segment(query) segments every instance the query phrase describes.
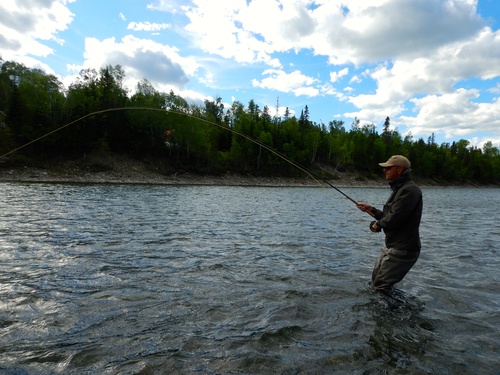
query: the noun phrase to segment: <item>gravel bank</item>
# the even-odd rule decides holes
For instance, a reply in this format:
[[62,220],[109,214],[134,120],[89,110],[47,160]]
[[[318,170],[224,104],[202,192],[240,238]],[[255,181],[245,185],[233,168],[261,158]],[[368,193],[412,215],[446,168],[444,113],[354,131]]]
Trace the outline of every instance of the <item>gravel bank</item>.
[[[104,158],[91,158],[81,161],[68,161],[53,163],[49,166],[38,167],[30,166],[21,166],[11,167],[6,163],[0,166],[0,182],[32,182],[55,183],[90,183],[113,184],[152,184],[175,185],[209,185],[232,186],[305,186],[328,186],[323,182],[315,180],[306,174],[299,178],[261,177],[245,176],[228,173],[220,176],[200,175],[179,172],[170,174],[163,171],[151,163],[146,163],[123,157],[112,156]],[[384,187],[388,185],[382,178],[375,180],[366,180],[349,174],[338,174],[330,183],[337,187]]]

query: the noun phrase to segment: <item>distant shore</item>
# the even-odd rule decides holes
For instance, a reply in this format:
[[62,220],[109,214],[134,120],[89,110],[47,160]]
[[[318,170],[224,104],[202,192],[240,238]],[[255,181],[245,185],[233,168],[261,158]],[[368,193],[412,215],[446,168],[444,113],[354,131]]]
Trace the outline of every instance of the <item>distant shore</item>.
[[[152,163],[147,163],[123,157],[110,156],[106,158],[90,158],[83,161],[65,161],[53,163],[49,165],[22,165],[10,166],[6,163],[0,165],[0,182],[67,183],[96,184],[140,184],[163,185],[203,185],[226,186],[257,186],[280,187],[323,187],[328,186],[324,181],[318,180],[304,173],[303,177],[288,178],[284,177],[259,177],[229,173],[215,176],[209,175],[201,175],[183,172],[167,173]],[[349,187],[387,187],[387,182],[382,177],[375,179],[369,179],[350,173],[336,173],[329,182],[336,187],[342,188]],[[420,182],[419,186],[443,186],[433,181]]]
[[[111,157],[89,158],[83,161],[68,161],[54,162],[49,165],[23,165],[9,166],[8,164],[0,165],[0,182],[30,182],[53,183],[126,184],[184,185],[246,186],[293,187],[318,187],[327,185],[322,181],[315,179],[305,173],[303,177],[288,178],[284,177],[259,177],[229,173],[215,176],[211,175],[201,175],[183,172],[167,173],[152,163],[147,163],[124,157],[109,156]],[[388,185],[382,178],[378,180],[369,180],[350,174],[338,174],[329,183],[339,187],[383,187]]]
[[[77,170],[63,171],[54,171],[38,168],[28,167],[26,168],[13,168],[0,170],[0,182],[78,183],[85,184],[140,184],[163,185],[203,185],[226,186],[257,186],[280,187],[315,187],[328,186],[325,182],[318,180],[306,175],[302,178],[270,177],[262,177],[246,176],[229,173],[220,176],[202,175],[187,173],[176,173],[168,175],[145,170],[133,169],[124,171],[112,170],[97,172],[90,172]],[[329,181],[333,185],[339,187],[383,187],[387,185],[384,181],[363,180],[348,176]]]

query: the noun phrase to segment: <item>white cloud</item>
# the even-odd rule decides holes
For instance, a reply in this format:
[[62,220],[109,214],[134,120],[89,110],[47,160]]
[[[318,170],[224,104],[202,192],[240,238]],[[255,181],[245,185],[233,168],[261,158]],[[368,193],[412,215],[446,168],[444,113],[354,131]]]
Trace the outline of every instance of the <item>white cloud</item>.
[[[262,40],[252,31],[240,26],[241,24],[240,16],[246,9],[246,0],[237,0],[229,2],[208,2],[200,0],[194,0],[196,7],[189,7],[186,13],[190,20],[190,22],[185,29],[192,34],[192,41],[196,43],[200,49],[229,59],[233,59],[241,63],[250,63],[261,62],[273,67],[281,67],[280,61],[275,58],[270,56],[274,51],[273,47],[267,42]],[[266,15],[261,15],[260,22],[266,22],[261,18]],[[211,20],[208,28],[207,20]]]
[[[84,68],[121,64],[126,70],[128,87],[133,88],[138,80],[148,78],[156,87],[181,92],[186,89],[188,82],[201,83],[213,89],[226,70],[234,74],[236,65],[264,70],[261,76],[250,81],[255,88],[311,97],[327,95],[351,106],[343,115],[373,122],[390,116],[394,123],[407,127],[415,134],[441,133],[448,137],[469,135],[480,129],[495,135],[500,127],[498,101],[500,69],[500,31],[492,29],[476,12],[477,0],[424,1],[420,0],[342,0],[244,0],[222,1],[190,0],[150,0],[146,13],[165,12],[162,16],[171,23],[129,22],[127,30],[146,31],[157,34],[168,29],[169,38],[177,34],[183,37],[186,45],[179,45],[179,49],[162,44],[160,40],[142,39],[129,36],[121,37],[124,30],[116,31],[120,37],[85,38],[84,63],[67,66],[75,73]],[[0,52],[4,60],[14,60],[53,73],[52,69],[35,58],[54,57],[57,46],[65,43],[61,36],[74,19],[66,0],[2,0],[0,7]],[[303,50],[312,58],[320,56],[337,66],[321,73],[301,60]],[[235,90],[241,89],[251,78],[243,77],[233,81]],[[483,88],[474,90],[473,79],[484,80]],[[114,9],[113,18],[119,12],[121,21],[127,20],[124,14]],[[185,91],[198,101],[203,95]],[[289,72],[283,70],[285,65],[294,69]],[[182,49],[187,46],[191,57]],[[65,84],[72,77],[64,77]],[[347,81],[346,87],[338,86]]]
[[74,15],[71,13],[66,5],[67,1],[48,0],[44,1],[26,1],[22,2],[13,0],[2,0],[0,7],[0,49],[2,52],[2,57],[7,60],[17,60],[21,57],[28,55],[45,57],[53,53],[53,49],[49,47],[44,43],[47,41],[52,41],[63,45],[64,41],[57,37],[57,33],[66,29],[73,19]]
[[159,90],[163,92],[170,92],[171,89],[175,94],[180,96],[184,99],[189,103],[195,104],[200,106],[204,106],[204,100],[214,100],[212,97],[204,95],[199,92],[191,90],[180,89],[177,87],[173,87],[168,84],[159,84]]
[[180,13],[183,6],[183,3],[187,3],[187,1],[178,0],[174,1],[170,0],[158,0],[158,1],[151,3],[147,5],[147,9],[148,9],[165,12],[176,14],[176,13]]
[[319,95],[320,93],[320,91],[316,88],[308,86],[304,87],[299,87],[293,90],[292,92],[293,92],[295,96],[303,96],[314,97]]
[[158,31],[170,28],[170,25],[166,23],[162,23],[160,24],[156,23],[144,22],[130,22],[126,28],[131,30],[138,31]]
[[[383,64],[370,71],[367,75],[377,83],[376,91],[372,94],[362,94],[350,97],[348,101],[361,110],[347,114],[360,118],[379,119],[386,115],[393,117],[401,115],[401,121],[408,125],[414,135],[422,134],[441,133],[447,138],[469,135],[481,129],[497,133],[500,125],[500,118],[494,113],[498,108],[498,102],[482,103],[477,90],[465,90],[460,87],[460,82],[477,77],[485,80],[500,76],[500,37],[500,33],[486,28],[471,38],[449,44],[428,53],[426,57],[410,60],[398,59],[391,64]],[[415,105],[415,117],[403,115],[409,102]]]
[[485,22],[476,15],[475,8],[475,2],[457,0],[445,1],[422,1],[418,0],[363,2],[352,0],[343,2],[349,10],[342,18],[340,23],[330,25],[326,27],[329,43],[325,49],[316,52],[330,56],[330,61],[335,64],[344,64],[348,63],[359,64],[389,59],[410,59],[420,56],[425,56],[428,52],[478,32],[485,26]]
[[483,149],[485,145],[487,142],[491,142],[492,146],[498,148],[496,149],[500,149],[500,137],[473,137],[468,139],[471,145],[472,145],[481,149]]
[[347,68],[345,68],[337,72],[330,72],[330,81],[333,83],[337,82],[339,80],[343,77],[347,75],[349,73],[349,69]]
[[490,88],[488,91],[492,93],[500,93],[500,82],[497,82],[495,86],[495,87]]
[[350,78],[349,82],[350,84],[357,83],[361,83],[362,81],[362,80],[358,75],[354,75]]
[[[351,64],[355,67],[373,63],[381,64],[368,70],[362,76],[376,83],[375,92],[353,96],[344,96],[323,86],[318,82],[297,70],[289,74],[277,69],[264,71],[265,79],[251,81],[254,87],[299,95],[316,96],[322,94],[336,95],[339,100],[347,100],[360,110],[343,115],[367,119],[378,119],[405,115],[401,120],[407,121],[414,134],[438,130],[421,124],[429,105],[416,106],[423,114],[416,113],[413,123],[406,113],[414,98],[456,97],[462,97],[456,86],[461,81],[477,77],[487,79],[500,76],[500,34],[492,31],[476,13],[476,1],[458,0],[428,2],[417,0],[398,1],[384,0],[365,2],[346,0],[340,4],[334,1],[282,0],[254,0],[250,2],[239,0],[227,4],[195,0],[186,13],[191,22],[185,28],[196,36],[198,44],[208,52],[244,63],[265,63],[280,68],[280,63],[273,57],[276,52],[297,52],[306,48],[318,55],[327,56],[332,64]],[[349,67],[329,74],[332,83],[349,74]],[[446,136],[465,134],[470,131],[465,127],[461,130],[447,129]],[[350,79],[349,85],[362,83],[361,75],[355,73]],[[489,104],[478,105],[477,114],[488,113]],[[206,19],[210,19],[216,27],[206,28]],[[353,87],[346,87],[345,93],[355,92]]]
[[214,81],[214,76],[212,73],[208,73],[203,77],[199,78],[200,82],[209,87],[213,85]]
[[[218,54],[224,57],[238,59],[243,62],[266,62],[272,60],[271,55],[276,52],[310,49],[316,54],[328,56],[332,64],[359,64],[393,58],[414,58],[480,31],[487,24],[476,13],[475,1],[451,0],[445,2],[413,0],[397,1],[384,0],[365,2],[357,0],[345,0],[341,4],[335,1],[285,0],[254,0],[250,2],[243,0],[235,0],[231,2],[207,2],[203,0],[193,0],[193,6],[187,8],[186,14],[191,22],[185,28],[198,37],[199,45],[208,52]],[[206,27],[208,18],[212,27]]]
[[263,75],[269,76],[259,81],[254,79],[252,82],[253,86],[268,89],[275,90],[287,93],[292,93],[297,96],[301,95],[314,96],[319,95],[319,90],[311,86],[319,81],[317,79],[304,75],[297,70],[289,74],[281,70],[270,69],[263,72]]
[[167,87],[171,88],[182,89],[199,67],[194,59],[181,57],[176,48],[163,45],[148,39],[140,39],[130,35],[122,38],[121,42],[117,42],[113,37],[100,41],[94,38],[85,38],[85,61],[82,66],[68,66],[71,70],[76,71],[89,68],[100,68],[109,65],[122,65],[127,77],[125,84],[130,90],[134,90],[138,81],[146,78],[157,87]]
[[490,103],[482,103],[477,101],[480,97],[479,91],[475,89],[468,90],[464,89],[458,89],[457,91],[449,94],[437,95],[430,95],[423,98],[411,100],[415,107],[417,114],[415,117],[410,117],[402,116],[401,120],[411,126],[413,135],[437,133],[444,134],[446,138],[463,137],[470,136],[479,130],[493,134],[498,133],[498,126],[500,118],[500,99],[497,99]]

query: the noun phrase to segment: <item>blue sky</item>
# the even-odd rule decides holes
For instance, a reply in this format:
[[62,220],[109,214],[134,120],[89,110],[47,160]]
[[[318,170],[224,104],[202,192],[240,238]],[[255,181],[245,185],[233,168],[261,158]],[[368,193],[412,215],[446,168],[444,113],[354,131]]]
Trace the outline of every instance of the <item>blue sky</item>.
[[157,0],[2,0],[0,7],[0,56],[6,61],[17,61],[56,75],[68,87],[82,69],[121,64],[127,75],[126,86],[132,95],[139,80],[147,79],[161,92],[173,91],[190,102],[200,104],[206,99],[221,97],[227,109],[235,99],[247,106],[252,98],[262,109],[267,105],[274,116],[278,102],[281,115],[287,107],[296,116],[307,104],[311,121],[327,123],[332,120],[343,120],[348,130],[355,117],[363,124],[375,124],[379,133],[387,116],[391,117],[391,125],[404,136],[411,132],[414,138],[427,139],[433,132],[438,143],[465,139],[479,148],[488,140],[500,148],[500,7],[497,0],[280,0],[185,0],[179,1]]

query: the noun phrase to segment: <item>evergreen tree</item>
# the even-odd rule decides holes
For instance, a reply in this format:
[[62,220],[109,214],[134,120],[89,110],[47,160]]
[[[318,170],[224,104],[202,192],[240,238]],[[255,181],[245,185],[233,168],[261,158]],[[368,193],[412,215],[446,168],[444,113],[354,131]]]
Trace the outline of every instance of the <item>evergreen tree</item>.
[[[30,69],[21,64],[0,60],[0,110],[6,114],[5,126],[0,128],[0,151],[20,146],[42,137],[18,153],[39,157],[81,155],[94,151],[111,151],[139,157],[152,154],[162,157],[175,168],[200,172],[232,170],[243,173],[266,174],[293,174],[302,173],[261,145],[270,146],[291,160],[311,168],[320,163],[329,165],[336,171],[358,171],[368,176],[381,175],[377,163],[393,154],[404,154],[412,161],[413,171],[417,178],[432,178],[442,181],[459,182],[500,183],[500,157],[498,149],[488,141],[481,150],[464,140],[436,145],[434,133],[425,140],[419,139],[415,141],[410,133],[403,138],[396,130],[390,130],[390,117],[386,117],[381,135],[377,133],[375,124],[363,125],[356,117],[347,133],[343,121],[333,120],[326,125],[311,122],[307,104],[297,119],[286,106],[283,118],[279,118],[279,98],[276,104],[276,115],[272,116],[267,105],[261,110],[253,99],[246,108],[236,100],[226,112],[221,98],[205,101],[203,106],[188,104],[186,100],[172,91],[166,93],[158,92],[146,78],[138,83],[136,92],[130,97],[123,85],[125,73],[120,65],[104,67],[98,71],[91,69],[82,70],[79,76],[66,92],[57,78],[38,69]],[[51,134],[52,131],[68,123],[73,124]],[[122,110],[130,105],[137,110]]]

